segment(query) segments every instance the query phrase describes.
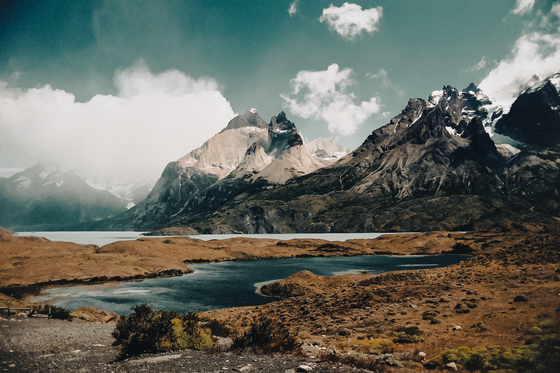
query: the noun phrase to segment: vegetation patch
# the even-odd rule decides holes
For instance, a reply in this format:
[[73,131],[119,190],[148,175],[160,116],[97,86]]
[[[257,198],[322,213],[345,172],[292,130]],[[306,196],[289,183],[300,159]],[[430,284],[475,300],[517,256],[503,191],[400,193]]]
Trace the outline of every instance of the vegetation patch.
[[120,348],[122,358],[148,352],[157,352],[186,349],[203,350],[207,351],[213,348],[212,334],[211,330],[196,314],[190,313],[186,315],[181,315],[174,311],[154,311],[148,306],[144,304],[133,308],[133,313],[128,317],[122,316],[118,322],[115,330],[112,335],[115,339],[114,345]]
[[301,344],[296,332],[292,332],[287,326],[261,314],[255,318],[244,333],[240,333],[234,340],[233,348],[238,349],[252,349],[257,352],[268,353],[291,353],[299,351]]

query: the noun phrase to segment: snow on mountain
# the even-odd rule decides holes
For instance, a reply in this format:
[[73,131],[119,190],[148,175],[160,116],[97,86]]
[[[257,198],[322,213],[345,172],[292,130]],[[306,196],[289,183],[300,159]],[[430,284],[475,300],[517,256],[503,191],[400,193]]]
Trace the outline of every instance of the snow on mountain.
[[95,189],[109,192],[121,200],[123,204],[128,210],[146,198],[154,184],[147,181],[102,181],[91,178],[84,180],[88,185]]
[[330,140],[325,138],[319,138],[315,139],[310,142],[306,141],[306,146],[309,152],[312,156],[326,160],[335,160],[341,158],[346,155],[350,153],[352,149],[341,146],[337,144],[337,140],[333,136]]

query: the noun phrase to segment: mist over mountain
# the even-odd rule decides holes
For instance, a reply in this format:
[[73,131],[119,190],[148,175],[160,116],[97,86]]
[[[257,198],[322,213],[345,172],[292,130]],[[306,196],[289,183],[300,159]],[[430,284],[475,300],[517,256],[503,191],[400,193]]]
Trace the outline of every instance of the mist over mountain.
[[[559,215],[560,157],[558,133],[560,126],[557,113],[559,97],[555,74],[521,93],[508,112],[473,84],[463,90],[447,86],[434,92],[426,99],[411,99],[405,108],[386,125],[372,132],[359,148],[330,164],[325,164],[326,158],[317,157],[333,152],[324,141],[320,149],[304,142],[293,124],[281,113],[270,121],[267,130],[260,120],[258,126],[239,126],[248,118],[238,118],[201,148],[177,162],[170,163],[147,200],[115,219],[108,221],[103,228],[150,229],[187,226],[201,233],[367,232],[372,231],[418,231],[444,229],[465,230],[500,220],[544,219]],[[233,157],[219,158],[219,162],[208,161],[214,147],[230,152],[226,144],[239,144]]]
[[104,219],[119,214],[126,210],[121,200],[109,192],[93,188],[72,171],[62,171],[58,167],[38,164],[8,178],[0,178],[0,226],[10,228],[14,230],[56,230],[75,229],[78,225],[86,222]]

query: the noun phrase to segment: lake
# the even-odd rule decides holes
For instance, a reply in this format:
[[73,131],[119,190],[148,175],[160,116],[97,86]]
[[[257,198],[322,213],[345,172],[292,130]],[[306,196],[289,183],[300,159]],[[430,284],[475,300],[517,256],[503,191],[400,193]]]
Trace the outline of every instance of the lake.
[[54,302],[56,306],[72,310],[86,306],[91,306],[123,315],[129,315],[132,307],[145,303],[157,310],[174,310],[181,313],[206,311],[214,309],[265,304],[277,299],[259,295],[256,291],[263,284],[288,277],[299,271],[308,270],[318,275],[339,275],[351,273],[364,273],[373,274],[397,270],[431,268],[446,266],[457,263],[469,256],[463,255],[440,255],[436,256],[377,256],[297,258],[253,261],[238,261],[190,265],[196,272],[177,277],[149,279],[141,281],[121,283],[115,286],[107,285],[78,286],[47,289],[39,296],[29,299],[33,302]]
[[[109,231],[46,231],[44,232],[16,232],[15,234],[19,236],[33,236],[44,237],[52,241],[57,241],[72,242],[80,244],[93,244],[101,246],[117,241],[134,240],[144,237],[141,232],[123,231],[119,232]],[[240,237],[265,238],[285,240],[294,239],[322,239],[330,241],[345,241],[351,239],[373,239],[385,234],[396,234],[394,233],[330,233],[326,234],[322,233],[295,233],[291,234],[248,234],[200,235],[193,235],[188,237],[207,241],[210,240]],[[164,236],[154,236],[158,238]]]

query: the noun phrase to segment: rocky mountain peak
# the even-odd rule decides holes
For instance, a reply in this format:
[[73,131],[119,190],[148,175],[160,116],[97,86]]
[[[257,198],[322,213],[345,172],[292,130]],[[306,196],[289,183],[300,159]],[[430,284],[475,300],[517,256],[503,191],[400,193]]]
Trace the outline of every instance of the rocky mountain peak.
[[511,106],[509,113],[504,115],[496,124],[496,132],[507,136],[526,145],[533,146],[554,146],[560,144],[560,96],[558,90],[558,83],[560,83],[560,74],[554,74],[533,87],[524,91]]
[[227,131],[227,130],[245,127],[255,127],[263,129],[267,129],[268,125],[258,114],[257,109],[253,108],[247,110],[243,115],[239,115],[232,119],[228,124],[221,132]]

